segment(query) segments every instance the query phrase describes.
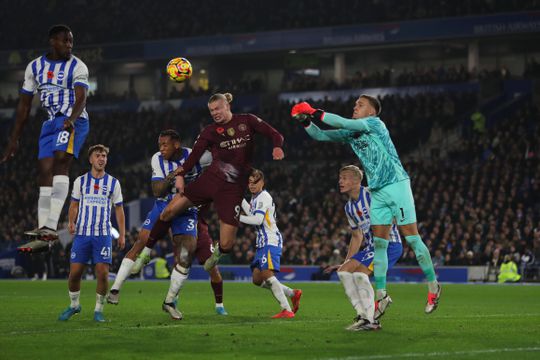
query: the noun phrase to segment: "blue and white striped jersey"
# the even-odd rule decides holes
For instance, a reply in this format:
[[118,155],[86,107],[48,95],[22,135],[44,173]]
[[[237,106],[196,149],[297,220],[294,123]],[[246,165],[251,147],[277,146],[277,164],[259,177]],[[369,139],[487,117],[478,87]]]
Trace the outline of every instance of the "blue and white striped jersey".
[[264,219],[262,225],[255,226],[257,234],[256,243],[256,248],[262,248],[268,245],[282,248],[283,244],[283,238],[277,226],[275,210],[275,205],[271,196],[265,189],[258,194],[252,196],[249,205],[249,215],[253,216],[259,213],[263,215]]
[[112,205],[118,206],[122,204],[123,200],[120,183],[117,179],[107,173],[101,178],[94,178],[90,172],[78,177],[74,182],[72,193],[72,201],[79,201],[79,210],[76,225],[76,235],[97,236],[111,235],[111,227],[110,218]]
[[[160,152],[155,153],[151,159],[152,173],[152,181],[165,179],[167,175],[175,170],[180,166],[182,166],[192,150],[186,147],[183,147],[179,150],[183,153],[179,160],[168,160],[164,159]],[[211,153],[207,151],[202,156],[198,163],[193,168],[190,172],[185,175],[185,183],[187,184],[193,181],[201,174],[203,169],[207,167],[211,163],[212,159]],[[171,192],[166,197],[158,199],[164,201],[170,201],[177,191],[176,188],[172,187]]]
[[[360,229],[364,236],[362,247],[373,247],[373,235],[371,230],[370,215],[370,209],[371,197],[369,192],[365,187],[361,186],[359,196],[357,200],[350,199],[345,205],[345,212],[350,226],[352,230]],[[401,240],[398,229],[396,224],[393,224],[390,233],[390,241],[401,243]]]
[[[47,109],[50,119],[54,118],[56,113],[61,113],[66,116],[70,116],[75,102],[75,86],[82,86],[88,89],[89,85],[89,75],[87,66],[78,58],[72,55],[69,60],[54,61],[47,59],[46,54],[35,59],[28,64],[26,68],[24,82],[21,92],[31,95],[40,92],[40,100],[43,108]],[[88,118],[88,114],[85,108],[79,117]]]

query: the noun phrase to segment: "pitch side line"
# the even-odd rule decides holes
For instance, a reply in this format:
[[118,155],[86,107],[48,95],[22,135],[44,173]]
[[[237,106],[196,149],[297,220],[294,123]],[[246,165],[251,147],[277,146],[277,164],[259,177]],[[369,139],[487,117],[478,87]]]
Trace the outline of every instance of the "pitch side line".
[[492,349],[474,350],[456,351],[452,352],[448,351],[442,352],[418,353],[410,353],[387,355],[377,355],[355,356],[351,357],[329,358],[323,358],[326,360],[383,360],[387,359],[432,357],[451,356],[456,356],[454,357],[462,356],[503,353],[526,352],[536,352],[540,351],[540,347],[521,347],[519,348],[506,348]]

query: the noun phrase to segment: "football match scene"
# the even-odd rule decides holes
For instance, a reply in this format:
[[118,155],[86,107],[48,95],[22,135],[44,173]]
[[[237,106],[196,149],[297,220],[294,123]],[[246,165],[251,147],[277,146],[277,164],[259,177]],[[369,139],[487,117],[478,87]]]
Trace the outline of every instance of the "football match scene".
[[329,360],[462,359],[540,359],[540,0],[198,0],[161,1],[0,0],[0,315],[0,359],[300,359]]

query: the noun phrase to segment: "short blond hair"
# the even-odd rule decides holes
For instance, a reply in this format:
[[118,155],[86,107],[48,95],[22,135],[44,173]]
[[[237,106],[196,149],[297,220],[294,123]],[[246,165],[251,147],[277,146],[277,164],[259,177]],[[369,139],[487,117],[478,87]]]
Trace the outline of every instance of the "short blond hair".
[[352,165],[348,165],[343,167],[339,170],[339,173],[341,173],[345,171],[349,171],[350,172],[361,182],[363,179],[363,172],[358,166]]
[[208,102],[209,104],[214,102],[218,100],[224,100],[228,103],[231,103],[233,100],[233,95],[230,93],[214,93],[210,98]]
[[102,144],[97,144],[89,147],[88,152],[89,159],[93,152],[97,152],[97,151],[101,152],[105,152],[105,154],[109,155],[109,148],[106,146]]

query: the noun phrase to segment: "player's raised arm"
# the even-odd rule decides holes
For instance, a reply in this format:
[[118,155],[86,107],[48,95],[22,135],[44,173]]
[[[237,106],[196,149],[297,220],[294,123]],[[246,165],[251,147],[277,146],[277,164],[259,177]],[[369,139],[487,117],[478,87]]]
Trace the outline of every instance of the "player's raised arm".
[[283,135],[265,121],[255,116],[249,116],[249,122],[252,128],[258,133],[262,134],[272,140],[273,144],[273,160],[280,160],[284,158],[284,153],[282,149],[284,139]]
[[347,130],[321,130],[319,127],[312,123],[307,127],[305,129],[309,136],[318,141],[341,142],[346,143],[351,136],[351,132]]
[[347,119],[335,114],[326,112],[320,109],[316,109],[306,102],[301,102],[301,103],[294,105],[291,111],[291,116],[302,122],[313,119],[317,119],[335,128],[348,130],[362,132],[368,132],[370,129],[367,121],[364,121],[368,118],[360,119],[361,118]]

